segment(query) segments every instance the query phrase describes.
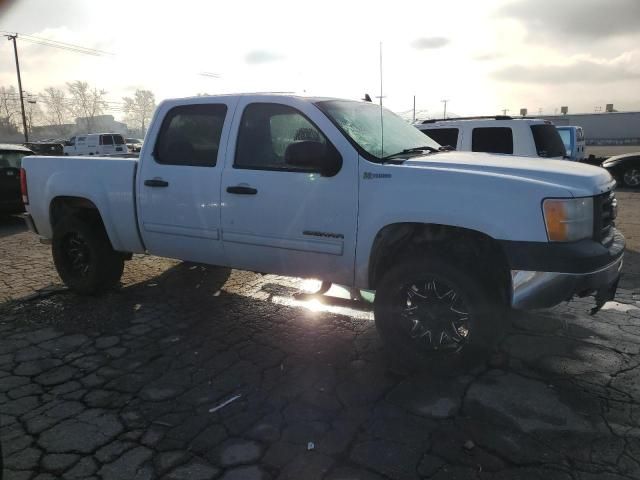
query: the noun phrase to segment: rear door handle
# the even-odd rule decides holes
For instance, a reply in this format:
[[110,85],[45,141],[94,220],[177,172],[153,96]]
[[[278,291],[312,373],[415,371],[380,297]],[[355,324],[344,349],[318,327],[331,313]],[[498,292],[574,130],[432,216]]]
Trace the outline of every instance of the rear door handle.
[[235,194],[252,195],[256,195],[258,190],[252,187],[244,186],[229,186],[231,187],[227,187],[226,191],[229,193]]
[[146,186],[153,187],[166,187],[170,184],[168,182],[161,179],[149,179],[144,181],[144,185]]

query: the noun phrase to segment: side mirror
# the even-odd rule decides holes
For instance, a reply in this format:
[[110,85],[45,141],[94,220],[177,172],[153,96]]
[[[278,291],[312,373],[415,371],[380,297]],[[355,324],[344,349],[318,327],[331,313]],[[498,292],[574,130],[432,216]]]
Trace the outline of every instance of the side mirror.
[[286,164],[292,166],[307,170],[319,172],[322,176],[329,177],[336,175],[342,167],[342,159],[338,151],[331,145],[313,141],[299,141],[291,144],[285,149],[284,159]]

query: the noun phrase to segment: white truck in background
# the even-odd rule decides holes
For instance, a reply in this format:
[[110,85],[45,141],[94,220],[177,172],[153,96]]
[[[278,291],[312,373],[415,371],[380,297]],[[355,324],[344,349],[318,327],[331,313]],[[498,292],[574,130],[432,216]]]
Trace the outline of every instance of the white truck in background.
[[[375,292],[374,309],[376,325],[390,351],[410,361],[421,361],[436,353],[456,352],[471,344],[489,348],[499,337],[506,308],[525,309],[549,307],[578,295],[596,295],[596,309],[614,296],[623,260],[624,238],[615,228],[616,202],[613,190],[615,182],[604,169],[570,162],[441,150],[440,146],[397,116],[370,103],[337,99],[255,94],[201,97],[165,101],[158,107],[138,159],[125,158],[25,157],[20,175],[29,228],[52,243],[53,258],[61,278],[75,292],[93,295],[118,285],[125,260],[137,252],[261,272],[313,278]],[[384,140],[380,135],[383,114]]]
[[578,126],[563,126],[558,125],[556,126],[566,150],[566,156],[569,160],[576,161],[583,161],[585,157],[585,153],[586,143],[583,128]]

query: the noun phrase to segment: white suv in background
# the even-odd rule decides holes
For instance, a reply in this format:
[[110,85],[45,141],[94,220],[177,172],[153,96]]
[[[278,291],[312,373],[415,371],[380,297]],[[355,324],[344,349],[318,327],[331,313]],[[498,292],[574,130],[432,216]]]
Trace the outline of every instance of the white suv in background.
[[520,156],[562,159],[566,156],[566,150],[559,134],[552,122],[540,119],[514,118],[507,116],[494,116],[490,117],[465,117],[442,120],[427,120],[414,126],[441,145],[448,146],[460,151],[467,151],[514,155]]

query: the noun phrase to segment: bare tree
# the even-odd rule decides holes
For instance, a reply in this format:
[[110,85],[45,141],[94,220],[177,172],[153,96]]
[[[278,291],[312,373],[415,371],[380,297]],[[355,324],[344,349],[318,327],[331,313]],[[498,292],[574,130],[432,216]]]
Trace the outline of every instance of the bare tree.
[[63,136],[69,133],[67,130],[66,124],[71,123],[70,108],[70,99],[67,98],[63,89],[54,87],[47,87],[41,95],[42,101],[45,107],[45,111],[44,115],[48,124],[55,126],[58,136]]
[[140,129],[141,136],[145,135],[146,126],[151,118],[156,106],[154,94],[150,90],[137,89],[133,98],[129,97],[123,97],[124,105],[123,109],[127,117],[127,122]]
[[20,113],[20,105],[18,93],[14,86],[8,87],[0,86],[0,127],[7,129],[15,129],[19,123],[18,120]]
[[92,133],[95,122],[95,117],[102,114],[107,107],[107,104],[104,98],[107,92],[103,90],[99,90],[95,87],[91,88],[87,82],[77,80],[66,84],[71,97],[69,105],[72,115],[85,119],[87,127],[88,133]]
[[28,133],[31,134],[34,126],[42,123],[43,117],[43,113],[39,105],[35,100],[30,99],[25,102],[25,115]]

